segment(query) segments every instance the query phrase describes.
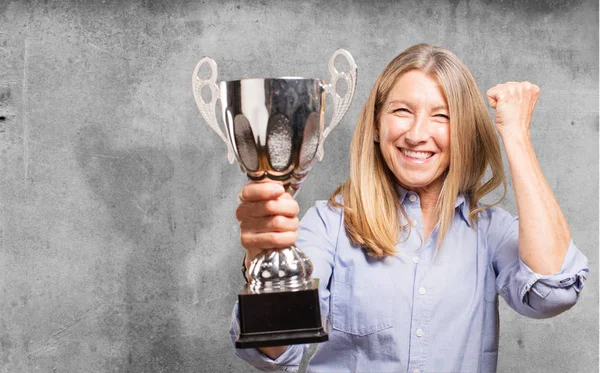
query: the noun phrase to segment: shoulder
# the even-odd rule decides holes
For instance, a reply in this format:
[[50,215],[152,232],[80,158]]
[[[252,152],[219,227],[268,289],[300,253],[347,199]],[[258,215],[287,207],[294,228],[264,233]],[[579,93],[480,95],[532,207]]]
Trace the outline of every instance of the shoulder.
[[[501,207],[497,206],[491,206],[486,208],[479,213],[479,218],[480,222],[489,224],[510,223],[517,218],[507,211]],[[478,208],[486,207],[486,205],[478,202]]]
[[[514,236],[518,235],[518,217],[512,215],[512,214],[501,207],[497,206],[492,206],[480,211],[477,226],[478,232],[485,235],[489,244],[496,246],[505,239],[507,235]],[[478,207],[484,207],[486,204],[478,204]]]
[[303,224],[305,220],[313,220],[317,219],[328,225],[338,225],[343,217],[343,206],[341,205],[341,198],[339,201],[336,197],[336,202],[340,203],[340,206],[334,206],[326,200],[319,200],[315,202],[314,206],[309,209],[306,213],[302,219]]
[[298,246],[303,248],[306,246],[310,246],[316,242],[322,242],[327,243],[329,247],[333,248],[337,246],[338,236],[342,230],[343,212],[343,208],[330,206],[327,201],[315,201],[314,206],[307,210],[300,223],[297,242]]

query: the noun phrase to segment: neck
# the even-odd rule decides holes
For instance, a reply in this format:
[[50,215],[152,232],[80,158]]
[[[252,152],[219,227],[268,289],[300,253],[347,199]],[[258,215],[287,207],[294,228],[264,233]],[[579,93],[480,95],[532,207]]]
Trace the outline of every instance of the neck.
[[413,191],[419,195],[421,209],[423,213],[429,213],[434,211],[438,200],[441,193],[443,184],[443,180],[439,179],[425,186],[409,188],[399,183],[404,189]]
[[422,188],[417,188],[414,190],[419,196],[420,200],[423,228],[423,232],[425,241],[428,239],[439,219],[436,209],[437,202],[441,192],[441,183],[439,186],[431,184]]
[[439,195],[439,193],[435,194],[429,194],[416,192],[419,196],[421,203],[421,209],[423,213],[430,212],[434,211],[435,210]]
[[418,188],[414,188],[413,191],[419,195],[421,206],[421,210],[424,212],[430,212],[435,210],[436,205],[440,195],[442,187],[442,183],[433,183],[423,187]]

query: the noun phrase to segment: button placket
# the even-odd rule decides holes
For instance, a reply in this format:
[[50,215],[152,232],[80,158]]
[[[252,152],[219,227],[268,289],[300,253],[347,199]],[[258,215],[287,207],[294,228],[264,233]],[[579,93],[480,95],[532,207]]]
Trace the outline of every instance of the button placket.
[[[408,372],[412,372],[415,370],[422,371],[426,364],[427,360],[427,355],[428,337],[425,333],[428,326],[431,313],[428,308],[432,306],[427,298],[419,295],[418,290],[419,286],[427,284],[424,282],[429,266],[430,258],[423,254],[428,250],[424,246],[423,235],[420,231],[419,221],[421,220],[421,211],[418,196],[411,192],[404,201],[403,206],[407,214],[407,219],[403,223],[404,227],[412,230],[408,238],[405,242],[407,251],[411,253],[411,259],[413,263],[414,277],[412,284],[412,307],[410,328],[411,332],[408,362]],[[420,330],[419,335],[415,334]]]
[[[424,295],[427,291],[426,286],[428,286],[427,279],[427,273],[429,269],[431,259],[426,255],[421,254],[420,256],[413,256],[413,262],[418,263],[415,267],[415,276],[413,284],[413,316],[411,324],[412,336],[410,340],[409,372],[422,371],[427,364],[428,356],[428,337],[427,332],[431,315],[431,308],[432,304],[430,298]],[[427,246],[424,251],[427,252]]]

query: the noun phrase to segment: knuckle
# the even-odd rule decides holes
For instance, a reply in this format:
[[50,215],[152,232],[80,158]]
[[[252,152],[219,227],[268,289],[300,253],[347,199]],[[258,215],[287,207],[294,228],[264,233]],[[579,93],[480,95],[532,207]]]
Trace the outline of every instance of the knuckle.
[[300,212],[300,208],[299,205],[296,200],[291,200],[290,212],[295,216],[296,215]]
[[295,232],[286,232],[284,233],[271,233],[272,242],[275,247],[280,248],[288,247],[292,245],[295,241]]
[[284,219],[283,217],[279,215],[276,215],[271,218],[271,225],[273,229],[280,229],[284,228],[285,224]]
[[288,246],[289,246],[293,245],[296,241],[298,236],[296,231],[292,232],[290,232],[290,236],[289,241],[287,245]]
[[246,248],[251,248],[252,246],[252,241],[249,236],[248,234],[243,233],[241,234],[240,235],[240,241],[242,246]]
[[277,198],[282,199],[292,199],[293,197],[288,193],[284,193],[282,194]]
[[235,212],[236,216],[236,219],[241,222],[243,219],[244,215],[243,210],[241,205],[238,205]]
[[266,235],[267,236],[267,240],[274,246],[278,247],[280,246],[280,242],[281,240],[280,235],[274,232],[271,232]]
[[273,200],[268,200],[270,201],[266,201],[263,205],[264,211],[271,214],[277,211],[277,202]]
[[240,231],[242,232],[246,232],[250,231],[252,226],[250,221],[246,219],[242,219],[244,220],[240,220],[239,227],[240,225]]
[[240,197],[242,201],[243,200],[249,197],[250,190],[251,186],[251,184],[248,184],[244,185],[240,193]]

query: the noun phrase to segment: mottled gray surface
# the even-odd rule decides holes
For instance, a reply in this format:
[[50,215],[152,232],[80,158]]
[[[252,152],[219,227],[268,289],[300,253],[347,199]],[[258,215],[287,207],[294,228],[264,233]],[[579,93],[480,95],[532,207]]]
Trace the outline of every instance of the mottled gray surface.
[[[327,56],[339,46],[351,51],[360,69],[356,96],[347,116],[325,144],[325,158],[309,177],[299,198],[303,212],[317,199],[326,198],[348,173],[347,154],[354,123],[376,76],[393,56],[412,44],[423,41],[450,47],[471,67],[482,91],[502,81],[527,79],[540,85],[542,92],[531,132],[540,162],[570,222],[576,244],[589,256],[592,273],[578,304],[572,311],[550,320],[529,320],[502,306],[499,372],[598,372],[598,3],[593,1],[451,1],[447,2],[389,1],[258,2],[158,1],[4,1],[0,2],[0,230],[0,372],[247,372],[253,370],[232,353],[228,335],[230,311],[243,282],[238,269],[242,256],[234,213],[236,196],[245,180],[236,167],[226,163],[225,146],[201,119],[192,97],[190,79],[194,65],[202,56],[211,55],[219,64],[221,79],[293,75],[327,78]],[[503,206],[515,213],[515,200],[510,192]]]

